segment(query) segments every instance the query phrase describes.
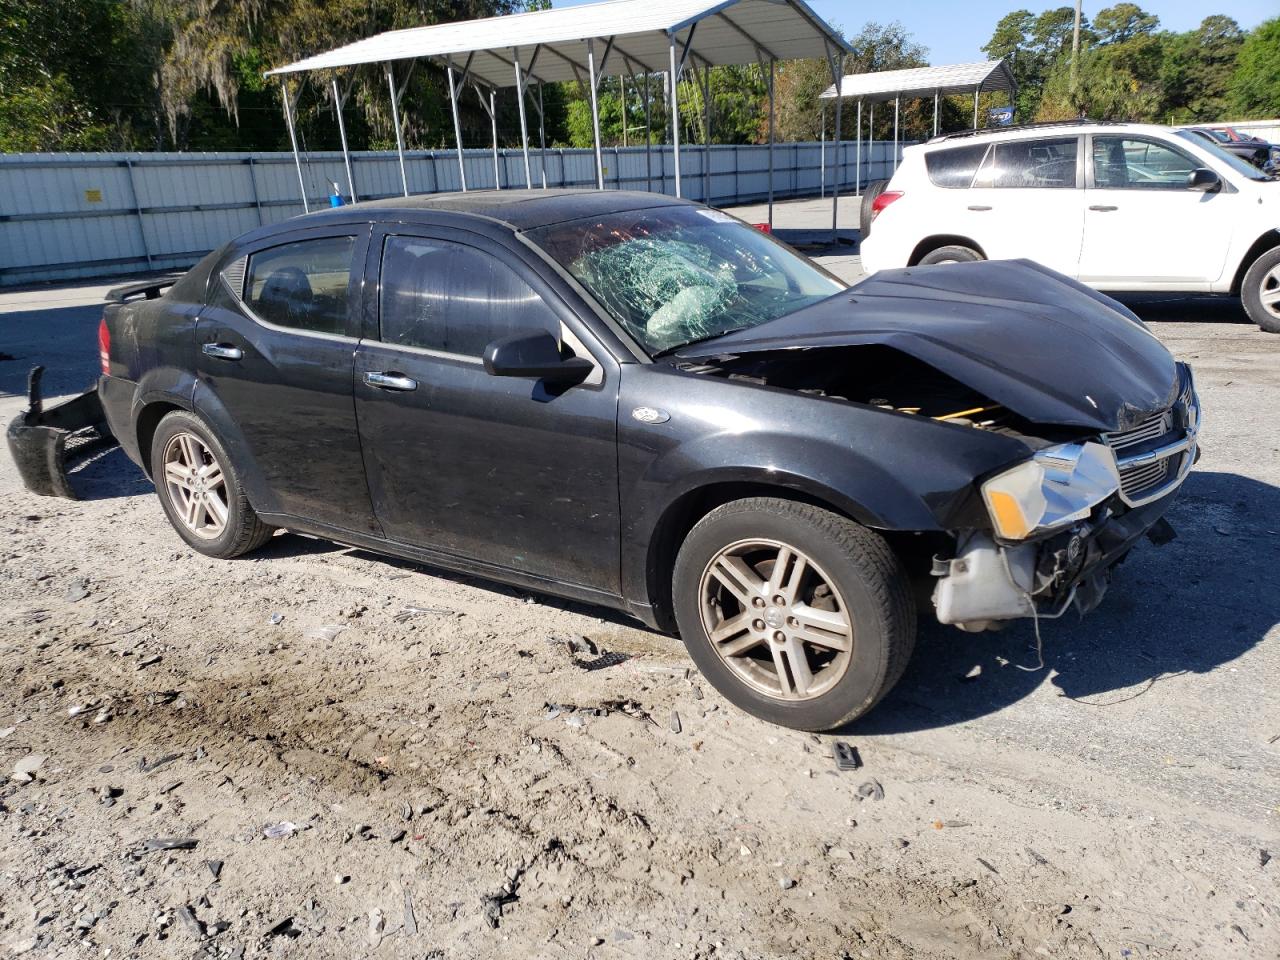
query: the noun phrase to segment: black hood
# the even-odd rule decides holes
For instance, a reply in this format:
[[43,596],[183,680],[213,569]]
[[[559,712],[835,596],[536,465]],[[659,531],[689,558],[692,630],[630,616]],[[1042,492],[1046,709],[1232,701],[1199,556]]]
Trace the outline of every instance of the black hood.
[[1127,428],[1172,404],[1178,391],[1178,372],[1171,354],[1126,307],[1084,286],[1028,260],[961,263],[882,271],[838,295],[772,321],[684,348],[676,356],[689,359],[779,350],[873,344],[891,347],[922,361],[1033,422],[1110,431]]

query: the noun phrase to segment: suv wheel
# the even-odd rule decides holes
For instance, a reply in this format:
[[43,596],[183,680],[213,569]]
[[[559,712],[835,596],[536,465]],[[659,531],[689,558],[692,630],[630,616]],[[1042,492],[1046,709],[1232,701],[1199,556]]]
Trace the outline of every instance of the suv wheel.
[[961,245],[947,245],[931,251],[925,255],[918,261],[918,265],[925,265],[980,261],[984,259],[979,252],[969,247]]
[[151,449],[152,475],[161,504],[170,522],[182,538],[200,553],[219,558],[228,559],[258,548],[272,536],[274,528],[262,523],[244,495],[238,477],[221,443],[198,417],[183,410],[168,413],[160,422],[153,437]]
[[734,501],[711,512],[692,529],[680,550],[672,576],[675,611],[682,638],[700,671],[732,703],[763,720],[798,729],[815,731],[836,728],[867,712],[893,687],[906,667],[915,639],[915,613],[905,573],[883,538],[845,518],[811,505],[768,497]]
[[1280,246],[1265,252],[1255,260],[1246,273],[1242,283],[1241,292],[1242,303],[1249,318],[1265,332],[1280,333]]

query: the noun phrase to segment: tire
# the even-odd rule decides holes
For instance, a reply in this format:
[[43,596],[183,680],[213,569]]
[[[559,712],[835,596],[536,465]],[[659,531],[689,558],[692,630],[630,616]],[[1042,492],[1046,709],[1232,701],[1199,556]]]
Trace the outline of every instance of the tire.
[[[695,664],[712,685],[741,710],[772,723],[806,731],[830,731],[866,713],[896,684],[905,669],[916,639],[916,614],[906,574],[883,538],[850,520],[816,506],[773,498],[750,498],[718,506],[694,526],[682,544],[673,571],[673,599],[679,632]],[[807,564],[798,585],[769,583],[784,548],[791,551],[779,580],[790,581],[801,557]],[[744,569],[758,579],[755,590],[742,587]],[[801,642],[801,634],[821,637],[821,643]],[[844,619],[846,634],[834,626]],[[738,584],[737,593],[725,585],[731,581]],[[820,622],[824,629],[806,629]]]
[[979,252],[969,247],[961,245],[947,245],[931,251],[925,255],[918,261],[918,265],[926,265],[961,262],[973,262],[985,259]]
[[1261,254],[1250,266],[1242,282],[1241,291],[1242,304],[1249,318],[1262,330],[1269,333],[1280,333],[1280,301],[1273,301],[1269,305],[1263,302],[1264,295],[1275,296],[1280,293],[1280,247],[1275,247]]
[[191,547],[205,555],[228,560],[256,549],[270,539],[275,529],[260,520],[245,496],[237,473],[221,442],[200,418],[186,411],[174,411],[162,418],[153,437],[150,454],[151,472],[160,502],[172,526]]
[[860,210],[860,241],[864,240],[869,236],[872,226],[872,206],[874,202],[885,190],[889,184],[889,180],[879,180],[868,183],[861,197]]

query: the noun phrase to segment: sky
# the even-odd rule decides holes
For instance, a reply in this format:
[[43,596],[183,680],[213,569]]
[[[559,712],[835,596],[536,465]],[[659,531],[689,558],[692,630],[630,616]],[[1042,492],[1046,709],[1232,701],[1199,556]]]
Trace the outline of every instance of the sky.
[[[816,13],[849,35],[857,33],[864,22],[900,20],[919,42],[928,48],[932,65],[968,62],[984,59],[980,47],[989,40],[996,24],[1006,13],[1022,8],[1037,12],[1069,4],[1072,0],[901,0],[891,5],[855,2],[851,0],[806,0]],[[1247,30],[1280,13],[1276,0],[1136,0],[1139,6],[1160,18],[1162,28],[1181,32],[1195,28],[1205,16],[1218,13],[1233,17]],[[1084,2],[1083,13],[1088,16],[1112,4],[1108,2]],[[573,6],[597,0],[553,0],[554,7]]]

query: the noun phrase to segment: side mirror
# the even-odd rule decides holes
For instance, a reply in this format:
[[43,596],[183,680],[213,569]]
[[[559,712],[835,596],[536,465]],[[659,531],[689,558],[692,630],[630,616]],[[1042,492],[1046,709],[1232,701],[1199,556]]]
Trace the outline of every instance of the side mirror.
[[1189,190],[1207,193],[1215,192],[1221,189],[1222,182],[1219,176],[1213,171],[1207,168],[1197,168],[1188,173],[1186,186]]
[[578,357],[563,357],[557,340],[548,332],[513,335],[491,343],[485,349],[483,359],[485,369],[491,376],[530,378],[557,385],[570,386],[583,382],[595,367],[589,359]]

